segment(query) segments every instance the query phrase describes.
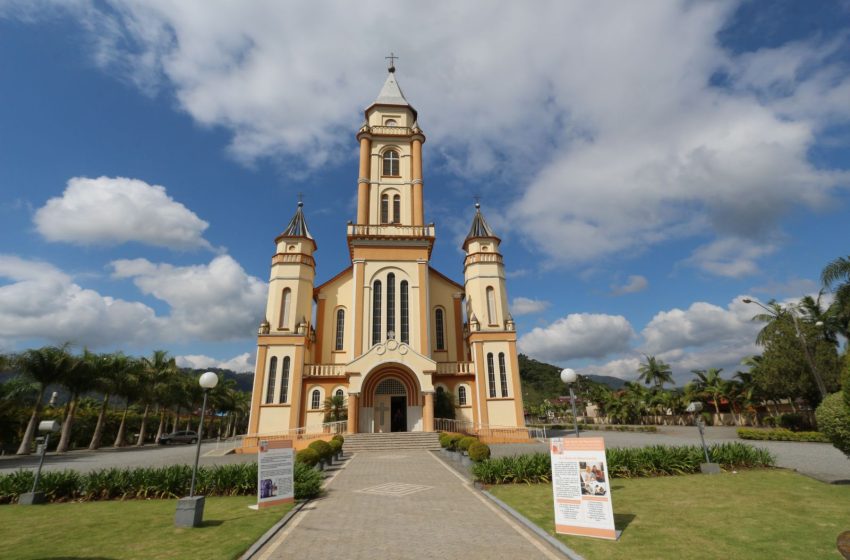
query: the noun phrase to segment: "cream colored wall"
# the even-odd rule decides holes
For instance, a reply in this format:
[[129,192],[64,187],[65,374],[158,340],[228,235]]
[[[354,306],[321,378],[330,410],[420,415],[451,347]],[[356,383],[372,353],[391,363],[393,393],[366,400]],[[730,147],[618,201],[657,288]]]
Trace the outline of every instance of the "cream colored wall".
[[[467,311],[467,316],[474,314],[479,322],[481,331],[496,330],[503,330],[509,311],[504,268],[501,263],[493,262],[479,262],[467,266],[464,274]],[[475,240],[469,243],[467,251],[471,254],[480,251],[483,245],[488,245],[488,252],[498,252],[498,243],[492,242],[488,240],[483,242]],[[495,317],[492,324],[488,319],[488,314],[486,290],[491,286],[495,289]]]
[[[293,375],[295,355],[295,347],[291,346],[272,346],[268,349],[264,371],[269,372],[269,367],[272,357],[276,357],[278,361],[275,374],[275,384],[273,400],[274,405],[279,403],[282,386],[283,359],[288,356],[290,359],[290,366],[287,397],[287,404],[291,404],[292,398]],[[267,403],[268,376],[265,385],[262,389],[262,403]]]
[[[431,347],[431,357],[437,362],[451,362],[458,361],[457,334],[454,306],[454,295],[462,290],[435,274],[429,274],[429,299],[430,303],[429,316],[429,323]],[[444,309],[445,342],[446,352],[436,352],[436,332],[435,311],[438,306]]]
[[522,425],[517,423],[515,403],[512,398],[507,400],[490,400],[487,402],[489,422],[489,426],[513,426]]
[[[321,355],[316,357],[316,363],[337,363],[342,364],[347,363],[355,357],[354,350],[354,328],[356,327],[354,313],[353,274],[350,272],[322,287],[320,294],[325,297],[324,314],[322,321],[322,332],[316,336],[322,336]],[[336,311],[341,307],[345,309],[345,326],[344,349],[341,353],[334,350],[336,335]]]
[[397,126],[404,127],[411,127],[413,123],[413,115],[410,110],[402,107],[375,107],[369,111],[368,120],[369,126],[383,126],[387,118],[394,118],[397,122]]
[[279,405],[261,405],[259,423],[258,433],[263,434],[267,434],[277,432],[284,432],[289,429],[290,421],[290,415],[291,407]]
[[418,263],[410,261],[399,261],[395,262],[379,261],[365,261],[364,312],[360,326],[363,330],[364,354],[372,345],[372,324],[373,304],[372,287],[375,280],[380,279],[382,284],[381,306],[382,310],[381,323],[381,342],[385,341],[387,331],[386,310],[387,300],[386,281],[387,275],[392,271],[395,275],[395,326],[396,340],[400,340],[400,284],[402,280],[408,281],[409,317],[409,347],[419,348],[420,335],[419,328],[421,314],[419,304],[419,290]]
[[289,314],[287,324],[282,326],[289,332],[296,332],[298,323],[304,318],[308,323],[313,315],[312,304],[312,297],[314,278],[314,271],[312,267],[295,264],[280,264],[272,267],[266,311],[266,317],[269,321],[271,333],[279,332],[280,323],[281,303],[284,289],[289,288],[292,292],[290,303],[291,308]]
[[498,353],[504,353],[505,357],[506,374],[508,385],[508,398],[513,398],[516,392],[512,379],[512,370],[510,356],[510,348],[511,342],[492,342],[488,341],[483,343],[483,349],[484,363],[480,365],[479,372],[483,373],[479,378],[485,385],[485,395],[489,397],[490,393],[489,376],[487,368],[487,353],[493,353],[494,357],[494,365],[496,398],[501,398],[501,386]]

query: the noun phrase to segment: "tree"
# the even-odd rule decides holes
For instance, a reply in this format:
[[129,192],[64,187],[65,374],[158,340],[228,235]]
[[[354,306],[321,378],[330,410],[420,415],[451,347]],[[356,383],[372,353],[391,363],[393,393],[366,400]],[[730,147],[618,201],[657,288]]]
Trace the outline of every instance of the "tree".
[[654,356],[644,355],[646,359],[646,363],[641,363],[638,368],[638,379],[648,385],[652,384],[661,389],[665,383],[674,383],[670,366]]
[[436,391],[434,399],[434,418],[455,419],[456,417],[455,404],[453,394],[440,388]]
[[694,370],[692,371],[697,377],[694,383],[698,391],[705,396],[711,398],[717,415],[716,422],[720,421],[720,416],[719,401],[724,394],[726,389],[725,382],[720,375],[723,369],[711,368],[707,370]]
[[824,288],[834,292],[835,298],[828,310],[829,315],[840,334],[846,339],[850,338],[850,257],[840,257],[827,264],[821,274],[822,283]]
[[65,372],[60,383],[69,391],[70,397],[66,406],[60,439],[56,449],[57,453],[63,453],[67,451],[70,445],[71,434],[76,415],[78,403],[81,393],[89,390],[95,386],[95,380],[90,363],[85,357],[90,353],[85,349],[83,356],[74,356],[70,363],[70,367]]
[[333,395],[326,398],[324,402],[324,422],[334,422],[344,420],[347,418],[347,409],[346,400],[343,395]]
[[[143,446],[146,435],[146,424],[151,404],[156,403],[159,408],[160,387],[167,383],[168,379],[177,373],[178,369],[174,358],[169,356],[168,352],[164,350],[155,350],[150,358],[141,358],[142,367],[141,372],[144,381],[140,386],[139,397],[145,405],[136,446]],[[157,439],[161,434],[163,420],[161,416]]]
[[89,354],[87,358],[95,383],[95,389],[103,395],[95,428],[89,446],[90,450],[100,449],[106,420],[106,416],[111,396],[117,393],[120,388],[120,381],[122,377],[128,374],[128,369],[132,368],[132,360],[120,352],[110,354]]
[[144,367],[140,360],[133,358],[128,358],[126,366],[120,371],[115,380],[115,394],[125,399],[125,404],[115,441],[113,447],[123,447],[126,443],[126,419],[131,403],[138,398],[141,391],[140,383],[141,372]]
[[15,357],[14,364],[27,378],[38,384],[38,394],[32,410],[31,416],[17,454],[22,455],[30,454],[32,445],[43,406],[44,395],[48,386],[59,382],[67,370],[72,366],[74,359],[67,351],[67,344],[60,347],[50,346],[28,350]]

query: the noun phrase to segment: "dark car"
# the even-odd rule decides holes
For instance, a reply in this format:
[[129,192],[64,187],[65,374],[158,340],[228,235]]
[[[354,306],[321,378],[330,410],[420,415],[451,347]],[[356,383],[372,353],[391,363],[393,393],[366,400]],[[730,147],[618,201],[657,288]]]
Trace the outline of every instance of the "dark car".
[[184,443],[193,444],[197,442],[198,437],[196,431],[178,431],[163,435],[159,438],[158,443],[162,445],[166,445],[174,443]]

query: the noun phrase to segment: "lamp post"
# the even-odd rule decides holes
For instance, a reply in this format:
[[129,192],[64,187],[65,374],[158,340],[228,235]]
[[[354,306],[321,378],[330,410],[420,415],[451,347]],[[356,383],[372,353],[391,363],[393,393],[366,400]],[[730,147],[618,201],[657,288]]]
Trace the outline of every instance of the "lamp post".
[[179,527],[197,527],[202,525],[205,496],[194,496],[203,431],[205,411],[207,404],[208,392],[218,384],[218,376],[213,372],[205,372],[200,377],[199,384],[203,390],[203,399],[196,448],[195,459],[193,469],[189,496],[179,500],[175,517],[175,525]]
[[572,384],[579,378],[577,374],[572,368],[566,368],[561,371],[560,377],[563,382],[568,385],[569,389],[574,425],[575,434],[577,438],[580,437],[577,419],[575,400],[575,396]]
[[[823,400],[828,394],[821,376],[816,367],[807,344],[806,338],[800,329],[795,310],[800,306],[796,305],[788,306],[788,312],[792,319],[795,333],[803,348],[804,354],[819,391]],[[741,300],[746,304],[755,304],[762,308],[775,317],[778,318],[781,312],[778,312],[768,307],[757,301],[747,298]],[[814,326],[820,327],[823,326],[823,321],[817,321]]]

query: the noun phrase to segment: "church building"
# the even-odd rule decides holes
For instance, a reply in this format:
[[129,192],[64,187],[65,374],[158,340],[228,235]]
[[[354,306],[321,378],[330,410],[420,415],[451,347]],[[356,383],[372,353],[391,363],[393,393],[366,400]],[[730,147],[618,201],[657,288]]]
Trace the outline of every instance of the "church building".
[[332,396],[343,396],[347,410],[347,433],[435,431],[434,395],[442,390],[453,395],[455,418],[477,429],[524,427],[514,319],[510,316],[500,243],[476,204],[468,236],[464,240],[463,285],[429,266],[436,235],[435,225],[425,221],[422,146],[426,139],[415,110],[401,92],[393,65],[377,98],[365,110],[365,119],[356,136],[360,146],[356,220],[345,226],[351,264],[334,276],[317,284],[315,274],[317,244],[308,227],[303,205],[300,201],[291,222],[275,240],[265,318],[260,326],[248,438],[255,444],[261,437],[321,431],[325,416],[325,400]]

